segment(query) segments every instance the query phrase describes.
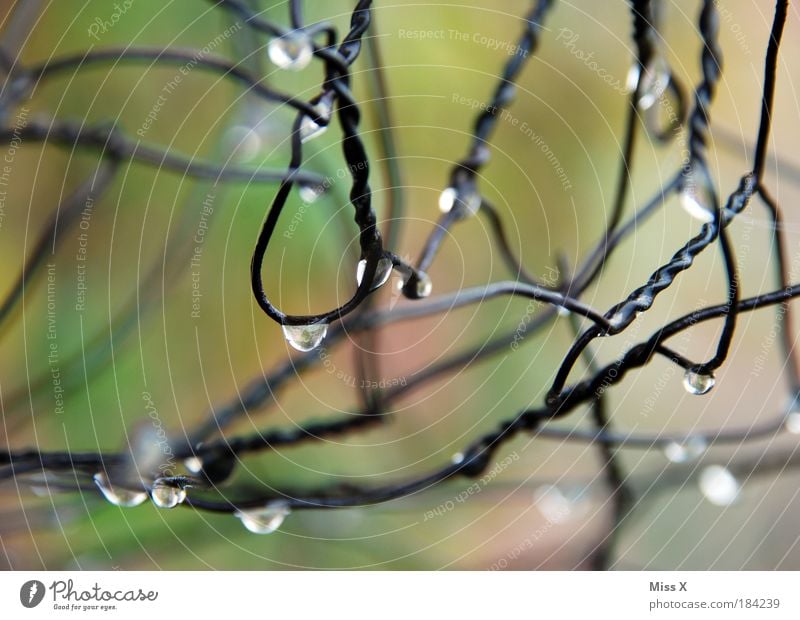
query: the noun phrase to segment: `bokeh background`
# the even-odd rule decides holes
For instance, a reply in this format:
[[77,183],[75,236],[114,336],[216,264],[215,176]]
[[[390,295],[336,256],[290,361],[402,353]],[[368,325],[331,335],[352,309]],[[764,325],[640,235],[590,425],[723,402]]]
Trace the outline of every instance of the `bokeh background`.
[[[126,163],[107,192],[96,202],[86,229],[65,229],[51,257],[63,413],[55,410],[49,349],[47,273],[27,285],[21,307],[0,326],[1,443],[8,446],[95,451],[123,449],[136,427],[156,423],[179,438],[251,382],[293,354],[275,323],[260,313],[249,290],[249,262],[256,235],[275,190],[274,185],[238,182],[218,186],[136,163]],[[25,483],[0,486],[0,566],[17,569],[246,569],[343,568],[384,569],[583,568],[592,550],[609,534],[610,504],[596,448],[585,444],[523,437],[510,443],[498,455],[503,467],[464,502],[455,500],[470,482],[456,481],[400,501],[365,508],[292,514],[275,535],[253,536],[233,517],[153,507],[117,508],[93,492],[38,495]],[[556,2],[538,50],[520,78],[517,98],[493,137],[493,158],[480,183],[483,192],[497,207],[526,269],[544,279],[555,273],[560,255],[573,267],[603,235],[617,178],[627,98],[623,88],[633,55],[627,2]],[[376,2],[373,35],[381,45],[405,198],[395,253],[415,258],[438,215],[437,200],[453,163],[465,154],[476,104],[487,101],[529,8],[528,1],[417,3]],[[366,433],[246,458],[232,483],[309,488],[344,480],[369,485],[425,472],[445,462],[470,440],[525,407],[540,403],[573,336],[568,319],[559,316],[517,350],[510,349],[410,392],[394,404],[391,423]],[[620,458],[641,501],[619,534],[613,567],[618,568],[800,569],[798,473],[788,467],[744,479],[737,502],[723,508],[706,501],[696,484],[698,469],[792,450],[798,435],[711,449],[693,463],[674,465],[659,451],[621,450]],[[150,124],[147,119],[178,67],[122,63],[73,71],[38,85],[23,114],[29,119],[71,119],[89,124],[113,121],[131,137],[222,165],[279,168],[287,164],[290,111],[264,102],[231,81],[195,69],[168,95]],[[267,40],[209,2],[132,0],[110,27],[94,28],[118,10],[104,1],[30,1],[24,28],[12,19],[16,2],[3,3],[2,45],[26,64],[87,50],[130,46],[205,48],[236,61],[274,86],[310,100],[322,76],[318,63],[297,74],[278,70],[267,60]],[[788,402],[774,309],[742,316],[731,355],[710,395],[698,398],[683,391],[681,373],[659,358],[607,393],[615,428],[641,432],[686,431],[747,426],[780,416]],[[277,235],[264,263],[267,287],[282,309],[296,313],[330,308],[354,289],[355,235],[345,178],[308,208],[294,194],[277,229],[283,233],[302,214],[291,236]],[[764,54],[773,8],[769,2],[730,0],[718,3],[725,67],[713,110],[715,132],[708,156],[725,196],[747,169],[757,126]],[[30,142],[15,149],[0,226],[1,290],[10,290],[24,258],[60,200],[96,169],[98,153]],[[527,300],[506,298],[381,330],[375,342],[380,377],[405,381],[434,362],[512,329],[531,314]],[[767,183],[785,209],[788,260],[800,279],[797,79],[800,75],[800,15],[792,7],[782,53]],[[330,363],[300,376],[267,407],[251,409],[229,433],[277,428],[357,410],[353,341],[328,352]],[[699,228],[673,197],[618,250],[584,300],[603,310],[624,297]],[[710,249],[625,335],[602,342],[596,357],[607,361],[671,317],[726,299],[720,253]],[[480,216],[454,227],[431,271],[435,295],[510,277]],[[731,228],[746,296],[775,288],[767,212],[756,202]],[[664,2],[664,50],[677,76],[687,88],[699,78],[698,2]],[[385,227],[389,189],[381,158],[374,69],[363,55],[353,68],[353,87],[363,111],[363,133],[372,157],[375,207]],[[626,215],[657,191],[681,163],[680,144],[656,146],[640,132]],[[337,127],[307,145],[307,168],[333,177],[343,167]],[[674,347],[697,358],[712,352],[720,325],[712,321],[675,338]],[[349,22],[350,1],[305,2],[307,21],[329,19],[344,33]],[[86,307],[76,311],[79,235],[87,232]],[[251,0],[268,18],[288,24],[287,3]],[[207,222],[199,264],[189,264],[201,220]],[[577,410],[561,426],[588,428],[587,411]],[[408,305],[385,286],[375,304]],[[152,420],[142,394],[149,394],[159,414]],[[213,214],[203,220],[203,202],[213,204]],[[20,107],[8,112],[7,124],[19,117]]]

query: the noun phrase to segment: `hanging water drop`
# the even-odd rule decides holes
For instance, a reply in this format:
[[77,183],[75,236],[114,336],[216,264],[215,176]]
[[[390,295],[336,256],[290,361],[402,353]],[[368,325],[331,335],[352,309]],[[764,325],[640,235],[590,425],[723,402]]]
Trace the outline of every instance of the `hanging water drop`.
[[712,222],[714,218],[715,202],[713,184],[707,173],[698,166],[693,164],[684,174],[683,183],[679,196],[680,205],[693,217],[704,223]]
[[[388,258],[381,258],[378,262],[372,286],[370,290],[374,290],[382,286],[389,278],[392,272],[393,266],[392,260]],[[358,285],[360,286],[365,272],[367,263],[366,259],[363,259],[358,262],[356,273],[356,280]]]
[[[666,60],[662,54],[656,53],[648,64],[641,78],[638,103],[639,108],[644,112],[656,104],[665,92],[669,84],[671,70]],[[638,64],[632,68],[628,78],[629,88],[632,82],[631,90],[635,90],[636,84],[640,80]]]
[[313,350],[319,346],[327,334],[328,325],[325,321],[307,325],[283,325],[282,329],[287,342],[295,349],[302,352],[307,352]]
[[294,30],[271,40],[268,45],[268,54],[271,61],[280,68],[295,71],[299,71],[305,68],[311,61],[313,57],[313,48],[311,39],[305,31],[299,30]]
[[417,272],[416,294],[418,298],[426,298],[432,293],[432,282],[427,273],[420,271]]
[[112,485],[106,474],[103,471],[94,475],[93,480],[106,499],[112,504],[123,507],[130,507],[142,504],[147,498],[147,493],[142,490],[138,491],[126,489]]
[[305,184],[300,184],[298,190],[298,194],[300,198],[304,203],[309,204],[313,203],[324,193],[325,189],[323,185]]
[[464,460],[465,456],[462,452],[459,452],[454,454],[451,458],[451,460],[452,464],[457,465],[461,464]]
[[476,214],[480,208],[482,200],[480,195],[474,187],[471,186],[466,188],[462,188],[460,191],[453,187],[446,188],[440,195],[438,202],[439,209],[443,213],[448,213],[454,208],[460,209],[461,216],[472,216]]
[[301,121],[300,130],[299,130],[301,142],[306,142],[322,135],[327,129],[333,113],[333,108],[334,96],[332,92],[323,96],[314,107],[314,109],[319,117],[326,122],[320,123],[308,116],[304,116]]
[[707,442],[701,437],[692,437],[682,443],[674,441],[667,444],[664,448],[664,454],[669,461],[675,463],[685,463],[699,458],[708,448]]
[[258,534],[270,534],[274,532],[281,526],[285,519],[290,513],[288,505],[282,501],[278,501],[270,504],[263,508],[249,510],[239,511],[235,514],[249,531]]
[[703,395],[709,392],[715,385],[715,376],[711,373],[699,373],[690,369],[685,372],[683,381],[684,387],[688,393],[695,395]]
[[718,465],[712,465],[705,468],[701,473],[698,482],[700,490],[707,500],[713,504],[719,506],[729,506],[738,498],[740,491],[740,484],[733,474],[725,467]]
[[158,479],[154,481],[151,490],[151,497],[153,502],[157,507],[169,509],[175,507],[184,501],[187,494],[186,489],[169,481]]
[[558,316],[565,317],[569,317],[571,313],[571,311],[567,308],[563,306],[559,305],[557,306],[556,307],[556,311],[558,315]]

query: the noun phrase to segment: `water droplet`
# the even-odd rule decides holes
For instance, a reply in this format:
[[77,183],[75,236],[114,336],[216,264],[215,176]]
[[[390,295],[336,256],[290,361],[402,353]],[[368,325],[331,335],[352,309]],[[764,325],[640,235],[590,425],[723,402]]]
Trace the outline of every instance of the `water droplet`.
[[456,465],[461,464],[464,460],[465,457],[463,453],[459,452],[453,455],[451,459],[451,462]]
[[268,54],[271,61],[280,68],[295,71],[299,71],[305,68],[311,61],[313,57],[313,51],[312,42],[307,33],[301,30],[294,30],[271,40],[268,45]]
[[323,185],[301,184],[298,189],[298,194],[300,198],[304,203],[309,204],[313,203],[324,193],[325,189]]
[[282,501],[278,501],[270,504],[263,508],[240,511],[235,514],[249,531],[258,534],[269,534],[274,532],[281,526],[285,519],[290,513],[288,505]]
[[103,471],[94,475],[93,480],[107,500],[112,504],[123,507],[130,507],[142,504],[147,498],[147,493],[143,490],[137,491],[113,486],[107,476]]
[[708,448],[707,442],[701,437],[692,437],[681,443],[673,441],[667,444],[664,448],[664,454],[669,461],[675,463],[685,463],[699,458]]
[[684,387],[688,393],[695,395],[703,395],[709,392],[715,385],[715,379],[714,375],[710,373],[706,374],[694,372],[690,369],[685,372],[683,381]]
[[171,482],[160,479],[154,481],[151,490],[151,497],[154,504],[160,508],[173,508],[184,501],[186,497],[186,489]]
[[[670,78],[670,68],[666,60],[662,54],[657,53],[650,62],[641,78],[641,82],[638,103],[639,108],[644,111],[656,104],[665,92],[669,84]],[[635,64],[628,76],[628,83],[630,90],[634,90],[639,79],[639,66]]]
[[714,197],[713,184],[707,173],[696,165],[691,167],[684,173],[683,184],[679,196],[680,205],[693,217],[705,223],[714,221]]
[[553,485],[543,485],[534,490],[534,503],[542,515],[548,522],[556,524],[561,523],[568,519],[572,513],[573,509],[573,502],[565,496],[557,486]]
[[184,459],[184,465],[187,470],[192,473],[197,474],[201,472],[203,468],[203,462],[201,458],[194,456]]
[[571,313],[571,311],[565,307],[563,306],[556,306],[556,311],[558,315],[558,316],[565,317],[569,317]]
[[417,275],[416,293],[418,298],[426,298],[431,294],[432,290],[432,282],[430,278],[427,273],[418,270]]
[[785,428],[789,433],[796,434],[800,434],[800,412],[791,412],[786,416],[784,424]]
[[246,162],[253,160],[262,150],[262,139],[258,131],[246,125],[236,125],[226,130],[224,136],[223,140],[227,147],[232,151],[233,155],[237,161]]
[[[381,258],[378,262],[371,290],[374,290],[382,286],[389,278],[392,272],[393,266],[392,260],[388,258]],[[360,287],[365,272],[367,263],[366,259],[363,259],[358,262],[356,273],[356,281]]]
[[328,325],[325,321],[307,325],[283,325],[282,327],[285,338],[292,347],[301,352],[308,352],[318,347],[324,339],[327,333]]
[[301,122],[300,129],[300,140],[304,143],[324,134],[332,117],[334,97],[333,92],[323,96],[314,107],[315,110],[320,118],[325,119],[325,123],[318,123],[309,116],[304,116]]
[[741,488],[739,483],[733,474],[725,467],[718,465],[712,465],[703,469],[699,477],[698,484],[702,493],[708,501],[717,506],[729,506],[738,498]]
[[472,187],[470,186],[460,191],[453,187],[446,188],[441,194],[438,201],[439,210],[443,213],[449,213],[453,208],[458,207],[461,211],[461,215],[466,216],[472,216],[476,214],[480,208],[482,200],[480,194]]

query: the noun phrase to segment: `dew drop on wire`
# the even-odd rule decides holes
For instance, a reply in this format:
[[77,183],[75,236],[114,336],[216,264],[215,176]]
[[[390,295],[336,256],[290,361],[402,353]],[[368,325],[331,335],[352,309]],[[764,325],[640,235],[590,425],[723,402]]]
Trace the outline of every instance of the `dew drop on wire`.
[[324,192],[324,188],[322,185],[314,184],[300,184],[298,188],[298,194],[300,198],[304,203],[309,204],[314,203]]
[[[393,266],[392,260],[388,258],[381,258],[378,262],[371,290],[374,290],[382,286],[389,278],[392,272]],[[362,259],[358,263],[356,271],[356,280],[358,285],[360,286],[365,272],[367,263],[366,259]]]
[[664,455],[670,462],[677,463],[685,463],[699,458],[708,448],[707,442],[701,437],[692,437],[683,442],[679,442],[673,441],[664,446]]
[[703,395],[709,392],[715,385],[715,378],[713,374],[709,373],[699,373],[690,369],[685,372],[683,383],[685,390],[692,395]]
[[123,507],[130,507],[142,504],[147,498],[147,493],[142,490],[140,491],[132,490],[114,486],[103,471],[94,475],[93,480],[105,498],[112,504]]
[[741,488],[739,483],[735,476],[725,467],[718,465],[712,465],[703,469],[699,476],[698,483],[700,489],[705,498],[714,505],[721,506],[729,506],[738,498]]
[[679,196],[680,203],[686,212],[699,221],[706,223],[714,221],[714,194],[713,183],[707,174],[695,164],[684,173],[683,184]]
[[290,510],[285,502],[280,501],[270,504],[263,508],[239,511],[234,515],[239,518],[246,529],[253,533],[260,534],[270,534],[279,529],[286,517],[290,514]]
[[268,47],[268,54],[271,61],[279,68],[294,71],[299,71],[305,68],[311,61],[313,57],[313,51],[312,42],[307,33],[301,30],[295,30],[270,40]]
[[187,493],[185,489],[167,481],[160,479],[154,481],[151,490],[151,497],[153,502],[157,507],[166,509],[173,508],[184,501]]
[[463,216],[473,216],[479,211],[482,200],[480,195],[476,190],[472,189],[464,190],[460,191],[453,187],[447,187],[440,195],[438,202],[439,209],[443,213],[448,213],[454,208],[459,208]]
[[325,123],[319,124],[312,118],[308,116],[303,117],[299,130],[301,142],[305,143],[324,134],[327,130],[329,121],[332,117],[333,111],[333,94],[329,94],[322,97],[314,108],[320,118],[325,119]]
[[327,335],[328,325],[325,321],[312,324],[306,325],[283,325],[282,329],[287,342],[298,351],[305,352],[311,351],[318,347]]
[[[642,111],[646,111],[656,104],[666,91],[670,80],[670,68],[664,56],[660,53],[656,53],[648,64],[641,78],[641,83],[637,105]],[[640,68],[638,62],[632,66],[628,76],[627,84],[630,91],[634,91],[640,78]]]

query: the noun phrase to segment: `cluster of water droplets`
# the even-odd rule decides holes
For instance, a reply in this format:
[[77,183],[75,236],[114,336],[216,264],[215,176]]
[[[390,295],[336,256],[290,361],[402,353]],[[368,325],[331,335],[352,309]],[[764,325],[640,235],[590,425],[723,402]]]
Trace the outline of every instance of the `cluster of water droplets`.
[[313,57],[313,43],[309,35],[304,30],[293,30],[271,40],[268,45],[268,54],[271,61],[278,67],[285,70],[298,71],[302,70],[309,65]]
[[268,504],[264,507],[238,511],[234,514],[250,532],[258,534],[270,534],[278,530],[291,511],[288,505],[285,501],[276,501]]

